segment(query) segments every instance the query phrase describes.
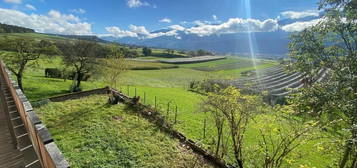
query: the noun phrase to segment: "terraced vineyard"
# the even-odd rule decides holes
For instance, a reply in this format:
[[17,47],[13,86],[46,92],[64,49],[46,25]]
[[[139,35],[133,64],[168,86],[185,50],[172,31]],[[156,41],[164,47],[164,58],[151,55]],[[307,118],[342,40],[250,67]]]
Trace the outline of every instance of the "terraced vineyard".
[[[307,80],[308,76],[302,73],[297,72],[293,72],[285,70],[283,66],[279,65],[269,68],[263,69],[258,71],[254,71],[252,77],[241,78],[229,81],[233,85],[237,87],[251,90],[257,92],[268,91],[271,96],[279,97],[283,97],[288,95],[292,90],[297,89],[303,87],[306,80]],[[322,81],[328,72],[328,69],[321,69],[312,79],[311,83]]]

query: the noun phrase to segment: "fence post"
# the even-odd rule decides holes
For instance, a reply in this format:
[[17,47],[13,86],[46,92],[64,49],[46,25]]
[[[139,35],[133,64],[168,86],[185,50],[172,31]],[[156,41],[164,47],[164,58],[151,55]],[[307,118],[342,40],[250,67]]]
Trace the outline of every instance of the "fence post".
[[206,135],[206,119],[205,117],[204,122],[203,135],[203,139],[205,139]]
[[146,92],[144,92],[144,104],[146,104]]
[[156,110],[157,106],[157,97],[155,96],[154,102],[155,101],[154,103],[155,107]]
[[169,101],[167,105],[167,110],[166,119],[168,122],[169,118],[170,107],[170,103]]
[[175,125],[177,121],[177,113],[178,109],[176,104],[175,112],[174,123]]

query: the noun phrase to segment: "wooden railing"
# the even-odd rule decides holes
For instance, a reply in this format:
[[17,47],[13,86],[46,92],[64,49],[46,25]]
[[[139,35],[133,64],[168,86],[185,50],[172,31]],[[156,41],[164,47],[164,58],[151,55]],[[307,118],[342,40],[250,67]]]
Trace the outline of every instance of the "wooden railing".
[[[24,157],[31,154],[35,153],[36,154],[41,166],[44,168],[68,168],[69,166],[68,162],[64,158],[62,154],[55,143],[54,143],[52,138],[46,127],[42,123],[37,116],[28,100],[21,90],[17,85],[11,78],[10,72],[5,68],[5,64],[0,60],[0,74],[5,81],[5,85],[7,85],[7,88],[14,103],[26,130],[28,134],[25,136],[29,136],[34,152],[30,153],[24,153]],[[16,142],[18,146],[22,142],[17,139]]]

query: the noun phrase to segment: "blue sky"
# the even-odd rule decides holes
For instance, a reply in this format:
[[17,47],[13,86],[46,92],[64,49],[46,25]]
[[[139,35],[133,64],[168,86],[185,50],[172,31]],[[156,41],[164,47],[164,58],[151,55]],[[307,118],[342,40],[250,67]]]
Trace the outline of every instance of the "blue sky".
[[[284,18],[299,18],[316,15],[317,0],[1,0],[0,5],[0,22],[4,23],[30,27],[39,32],[49,33],[70,34],[86,34],[107,35],[117,33],[118,37],[127,36],[135,36],[134,34],[148,34],[148,32],[175,25],[177,29],[183,30],[180,26],[187,28],[194,26],[205,26],[201,30],[212,29],[217,32],[231,32],[231,30],[217,31],[224,27],[223,23],[227,23],[231,20],[230,25],[234,24],[238,30],[241,23],[245,22],[247,18],[253,18],[254,22],[248,22],[245,24],[254,26],[264,24],[266,20],[270,25],[267,31],[276,30],[270,26],[275,21]],[[222,27],[209,27],[206,25],[216,25],[222,23]],[[308,25],[312,23],[299,23],[299,25]],[[196,32],[202,30],[187,31],[188,32]],[[296,30],[296,24],[294,28],[288,30]],[[256,31],[264,31],[262,28]]]

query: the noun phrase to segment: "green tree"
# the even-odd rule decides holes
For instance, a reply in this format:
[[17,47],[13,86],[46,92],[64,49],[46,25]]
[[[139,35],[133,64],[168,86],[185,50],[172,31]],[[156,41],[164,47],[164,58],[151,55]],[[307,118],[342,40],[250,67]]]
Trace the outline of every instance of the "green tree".
[[146,47],[145,46],[142,50],[142,52],[144,56],[148,56],[152,54],[152,50],[150,48]]
[[[258,144],[250,151],[246,151],[248,154],[248,159],[250,164],[252,164],[247,167],[253,167],[276,168],[287,166],[297,158],[293,158],[293,154],[299,146],[306,144],[314,140],[318,139],[321,135],[319,128],[319,122],[315,121],[309,121],[303,120],[296,116],[296,112],[293,110],[292,106],[277,106],[273,108],[265,107],[265,110],[269,110],[267,113],[259,115],[254,121],[260,121],[258,122],[254,122],[254,126],[258,131],[257,135],[258,139]],[[303,156],[299,156],[299,159],[304,159]],[[270,111],[274,113],[269,112]]]
[[23,83],[22,81],[24,73],[28,64],[30,64],[34,63],[39,59],[41,55],[53,55],[58,53],[58,50],[56,46],[51,43],[47,41],[43,41],[37,42],[34,40],[28,39],[26,40],[18,38],[14,38],[16,39],[6,39],[5,43],[3,43],[2,47],[4,47],[8,50],[15,52],[13,53],[5,54],[2,58],[7,65],[7,68],[16,76],[18,84],[20,89],[23,90]]
[[121,76],[126,69],[127,67],[124,57],[124,55],[123,50],[119,50],[121,49],[116,45],[113,44],[109,46],[109,53],[105,59],[103,61],[103,65],[101,69],[103,70],[103,75],[107,81],[110,86],[114,88],[117,88],[118,82],[119,81]]
[[86,74],[97,71],[98,70],[97,65],[97,57],[101,57],[103,56],[99,56],[98,52],[101,46],[98,43],[80,40],[73,41],[75,42],[61,43],[57,44],[61,50],[63,55],[63,60],[66,65],[73,68],[74,69],[75,77],[73,86],[71,87],[71,91],[74,92],[79,91],[81,90],[80,85],[82,80],[85,75]]
[[309,81],[315,81],[314,77],[320,69],[328,69],[328,75],[326,81],[305,88],[294,96],[290,103],[295,104],[297,109],[303,115],[324,122],[329,122],[334,121],[332,132],[343,142],[343,151],[339,163],[340,168],[348,167],[353,168],[357,167],[357,50],[357,7],[357,2],[352,0],[321,0],[319,4],[319,9],[325,10],[325,14],[318,24],[292,36],[292,40],[289,46],[291,51],[290,55],[293,61],[292,66],[297,70],[305,73],[310,77]]
[[[238,166],[241,168],[243,168],[244,163],[244,159],[243,152],[244,143],[243,139],[249,123],[253,118],[259,111],[259,105],[261,105],[261,101],[258,96],[250,95],[246,95],[242,94],[239,90],[231,86],[229,88],[223,89],[218,90],[218,92],[212,92],[208,93],[208,97],[204,102],[206,111],[211,112],[217,126],[218,131],[223,131],[220,130],[223,126],[224,121],[227,121],[228,129],[230,134],[231,142],[231,149],[233,149],[234,156]],[[221,136],[222,133],[218,133],[218,140]],[[217,139],[217,149],[220,143]]]

